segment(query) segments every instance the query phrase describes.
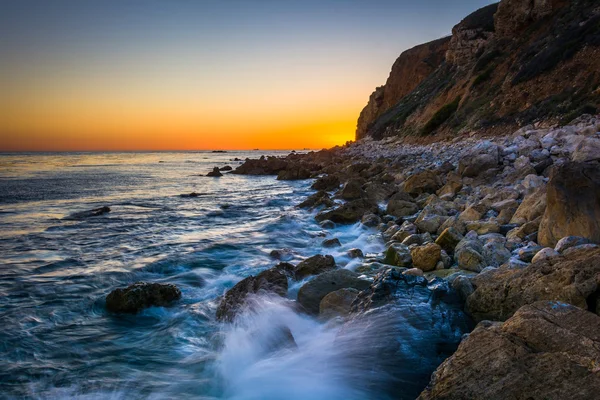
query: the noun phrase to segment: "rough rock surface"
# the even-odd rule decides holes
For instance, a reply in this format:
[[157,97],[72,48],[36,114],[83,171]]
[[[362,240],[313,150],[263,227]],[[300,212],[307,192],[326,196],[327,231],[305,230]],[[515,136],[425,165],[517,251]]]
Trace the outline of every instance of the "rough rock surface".
[[181,291],[174,284],[168,284],[141,282],[137,282],[123,289],[119,288],[112,291],[106,298],[106,306],[109,311],[119,313],[136,313],[145,308],[156,306],[161,307],[168,306],[181,297]]
[[222,299],[217,309],[216,314],[217,319],[221,321],[233,321],[239,311],[248,305],[247,302],[249,295],[274,294],[281,296],[287,295],[288,284],[287,277],[284,272],[277,268],[273,268],[262,272],[255,276],[251,276],[244,279],[228,290]]
[[360,291],[354,288],[344,288],[328,293],[321,301],[319,307],[319,317],[327,319],[340,316],[341,317],[347,316],[350,312],[352,304],[360,292]]
[[315,255],[304,260],[297,265],[294,271],[295,279],[300,280],[308,276],[322,273],[331,270],[335,268],[335,260],[333,256],[329,255]]
[[585,400],[596,398],[600,390],[600,375],[598,368],[600,361],[600,316],[564,303],[544,301],[522,307],[510,319],[503,323],[482,322],[460,345],[456,353],[445,361],[435,372],[428,387],[419,396],[419,400],[482,399],[496,400],[511,399],[562,399]]
[[298,303],[309,313],[314,315],[319,314],[320,306],[321,302],[326,295],[337,290],[347,288],[353,288],[359,290],[363,290],[369,287],[371,282],[358,278],[359,275],[349,270],[343,269],[337,269],[320,274],[302,286],[298,292]]

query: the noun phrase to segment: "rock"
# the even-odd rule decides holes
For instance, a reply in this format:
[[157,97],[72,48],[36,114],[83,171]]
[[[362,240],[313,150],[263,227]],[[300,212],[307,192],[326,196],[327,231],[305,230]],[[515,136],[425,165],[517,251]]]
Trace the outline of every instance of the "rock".
[[361,249],[355,248],[348,250],[348,252],[347,253],[350,258],[363,258],[364,256],[364,255]]
[[324,176],[317,179],[310,188],[321,191],[319,190],[329,191],[338,189],[341,183],[339,177],[336,175],[329,174]]
[[463,301],[465,301],[474,291],[474,289],[469,278],[461,275],[456,277],[451,284],[453,289],[457,291]]
[[488,265],[487,264],[483,254],[484,250],[482,243],[475,239],[469,239],[466,237],[458,243],[455,249],[455,260],[457,261],[459,268],[469,271],[479,272]]
[[225,293],[216,311],[216,318],[220,321],[233,321],[238,312],[249,305],[248,300],[250,295],[275,294],[283,297],[286,296],[288,288],[288,282],[286,274],[277,268],[272,268],[262,272],[255,276],[250,276],[239,282]]
[[417,205],[413,202],[410,196],[403,192],[400,192],[395,194],[391,197],[389,201],[386,209],[386,213],[393,216],[398,218],[412,215],[416,213],[419,209]]
[[521,248],[518,252],[518,256],[521,261],[527,262],[531,262],[533,258],[537,253],[543,249],[543,247],[538,245],[528,245],[528,246]]
[[412,269],[408,269],[402,272],[403,275],[419,276],[423,276],[423,270],[418,268],[410,268]]
[[316,208],[320,206],[329,207],[333,206],[334,204],[329,195],[326,191],[320,191],[311,195],[298,205],[298,207],[303,208]]
[[319,305],[319,317],[326,319],[330,319],[336,317],[345,317],[349,315],[352,304],[359,294],[359,290],[352,288],[344,288],[329,293],[322,299]]
[[67,217],[64,219],[69,220],[80,220],[85,219],[91,217],[99,216],[110,212],[111,210],[109,207],[105,206],[102,207],[86,211],[78,212],[71,214]]
[[394,234],[391,238],[392,241],[397,241],[401,242],[403,241],[408,237],[412,235],[417,233],[417,227],[413,224],[407,221],[405,221]]
[[429,170],[425,171],[414,174],[407,179],[404,183],[404,191],[409,194],[416,195],[423,193],[434,193],[442,187],[442,182],[440,178],[436,172]]
[[274,267],[273,268],[283,273],[287,276],[291,278],[294,278],[294,271],[296,267],[292,264],[288,262],[280,262]]
[[366,226],[369,227],[374,227],[378,226],[381,222],[381,219],[376,214],[370,213],[369,214],[365,214],[361,219],[361,223]]
[[387,249],[385,255],[384,263],[390,265],[402,267],[409,267],[412,263],[412,259],[411,252],[408,246],[400,243],[392,243]]
[[359,199],[366,196],[366,194],[362,187],[365,182],[363,179],[350,179],[344,186],[340,192],[339,197],[345,200],[352,200]]
[[323,247],[329,248],[336,247],[341,247],[341,243],[338,238],[333,238],[331,239],[327,239],[322,242]]
[[280,260],[287,261],[291,260],[293,257],[294,251],[290,249],[284,248],[282,249],[277,249],[273,250],[269,253],[270,257],[276,259]]
[[451,227],[444,230],[440,235],[435,242],[436,244],[440,245],[442,249],[451,254],[453,254],[456,246],[464,237],[463,235],[454,228]]
[[288,163],[286,160],[276,157],[262,157],[259,159],[246,159],[244,163],[231,172],[234,174],[249,175],[276,175],[287,167]]
[[479,235],[483,235],[491,233],[500,233],[500,227],[497,222],[493,221],[471,221],[466,224],[466,229],[469,231],[475,231]]
[[298,293],[298,303],[310,314],[318,315],[320,308],[320,303],[326,295],[337,290],[347,288],[353,288],[359,290],[364,290],[370,286],[370,282],[365,280],[359,279],[357,274],[351,271],[344,269],[338,269],[336,270],[324,272],[308,282],[301,287]]
[[364,214],[377,212],[377,207],[374,205],[362,199],[360,200],[355,200],[344,204],[334,209],[321,212],[315,217],[317,221],[330,220],[336,223],[354,223],[360,221]]
[[410,235],[403,240],[402,243],[403,244],[407,246],[417,245],[419,246],[433,241],[431,235],[428,233],[425,233],[421,234],[414,234]]
[[446,212],[439,206],[431,205],[427,205],[421,212],[415,222],[416,227],[423,232],[436,233],[437,231],[448,218],[448,217],[444,215],[440,215]]
[[214,167],[212,171],[207,174],[208,177],[220,177],[224,175],[220,172],[220,171],[218,167]]
[[308,169],[300,165],[288,164],[285,169],[279,172],[277,176],[277,180],[301,180],[310,179],[312,176],[312,172]]
[[536,253],[534,257],[532,258],[531,263],[533,263],[540,262],[549,258],[558,256],[559,254],[557,251],[551,248],[543,248],[543,249]]
[[579,162],[600,161],[600,139],[598,138],[587,137],[582,140],[577,146],[574,151],[571,158],[575,162]]
[[585,249],[566,256],[554,257],[531,264],[524,268],[514,269],[504,266],[471,279],[476,291],[467,300],[467,311],[477,320],[489,319],[503,321],[509,318],[516,310],[524,305],[533,303],[540,300],[553,300],[566,302],[585,309],[590,309],[594,312],[598,312],[596,302],[598,294],[598,281],[600,277],[600,249]]
[[508,199],[493,203],[491,206],[492,209],[500,213],[502,210],[511,209],[515,209],[519,206],[518,202],[514,199],[508,198],[510,199]]
[[435,269],[438,261],[440,261],[441,255],[441,247],[437,244],[433,243],[429,243],[424,245],[413,248],[410,253],[412,258],[413,266],[425,272],[427,272]]
[[562,253],[566,250],[573,247],[591,243],[589,239],[581,237],[575,236],[566,236],[559,240],[554,248],[555,252]]
[[181,291],[174,284],[168,284],[141,282],[137,282],[127,287],[115,289],[106,297],[106,306],[108,311],[119,313],[129,313],[134,314],[145,308],[152,307],[165,307],[170,305],[175,301],[181,298]]
[[545,213],[547,198],[546,187],[542,186],[527,196],[525,198],[515,213],[509,223],[518,224],[523,224],[534,220]]
[[335,229],[336,225],[335,223],[329,220],[326,220],[319,222],[319,226],[324,229]]
[[573,163],[569,162],[555,169],[548,184],[547,195],[547,207],[541,221],[538,235],[539,243],[547,247],[554,247],[561,238],[568,236],[577,236],[589,239],[593,242],[600,242],[600,168],[592,163]]
[[308,276],[318,274],[334,269],[336,265],[334,257],[330,255],[315,255],[304,260],[297,265],[294,271],[295,279],[300,280]]
[[219,168],[220,171],[231,171],[233,168],[230,166],[229,165]]
[[192,192],[188,194],[181,194],[180,197],[187,198],[196,198],[200,196],[201,196],[201,194],[196,192]]
[[491,142],[487,141],[483,141],[478,144],[461,155],[461,158],[458,165],[458,173],[465,177],[474,177],[490,169],[497,167],[499,162],[499,150],[498,146]]
[[600,391],[600,377],[596,367],[600,362],[600,317],[570,305],[558,302],[537,302],[519,309],[512,318],[503,323],[482,322],[460,345],[457,351],[440,366],[432,376],[430,383],[417,399],[422,400],[461,399],[487,399],[492,400],[515,399],[562,399],[585,400],[595,398]]
[[498,242],[494,241],[490,241],[483,246],[483,257],[485,261],[488,266],[497,267],[505,263],[509,260],[511,256],[511,252],[507,249],[503,243]]
[[442,188],[438,190],[436,194],[441,198],[453,198],[463,187],[461,176],[456,173],[452,172],[448,174],[446,184]]
[[472,206],[467,207],[464,211],[460,213],[459,218],[460,221],[464,222],[473,221],[477,221],[481,219],[482,218],[485,211],[483,207],[477,206],[472,205]]

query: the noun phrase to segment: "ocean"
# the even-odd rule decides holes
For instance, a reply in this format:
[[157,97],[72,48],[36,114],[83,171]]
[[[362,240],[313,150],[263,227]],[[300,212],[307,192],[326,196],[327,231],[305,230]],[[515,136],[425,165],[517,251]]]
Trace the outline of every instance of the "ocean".
[[[125,399],[152,398],[237,399],[340,399],[387,398],[373,383],[388,379],[373,367],[381,355],[356,353],[365,334],[360,328],[346,335],[346,346],[340,346],[340,324],[322,322],[300,313],[279,299],[263,299],[262,312],[236,325],[219,323],[214,319],[219,297],[241,279],[276,265],[269,253],[276,249],[292,249],[290,262],[295,263],[314,254],[332,254],[340,267],[354,269],[360,262],[345,255],[348,249],[358,247],[368,254],[380,253],[385,247],[378,231],[356,224],[324,231],[314,220],[314,213],[294,207],[311,193],[309,181],[277,181],[273,176],[244,176],[227,174],[219,179],[203,176],[215,166],[240,165],[234,158],[259,157],[263,152],[38,153],[0,154],[0,398],[34,398]],[[182,290],[182,299],[170,308],[152,307],[136,315],[116,315],[105,310],[105,297],[111,290],[139,281],[174,283]],[[299,348],[291,353],[264,354],[265,339],[275,322],[288,325]],[[111,207],[108,214],[77,220],[68,219],[71,214],[104,206]],[[326,250],[321,244],[325,238],[338,237],[343,247]],[[301,283],[292,283],[287,297],[294,299]],[[198,197],[181,197],[194,191]],[[268,152],[276,156],[289,152]]]

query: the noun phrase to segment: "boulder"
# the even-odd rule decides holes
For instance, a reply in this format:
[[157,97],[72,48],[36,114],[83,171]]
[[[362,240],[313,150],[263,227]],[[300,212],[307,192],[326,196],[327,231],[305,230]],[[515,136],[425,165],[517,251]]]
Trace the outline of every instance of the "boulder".
[[531,263],[533,263],[540,262],[549,258],[558,256],[559,252],[551,248],[543,248],[543,249],[536,253],[534,257],[532,258]]
[[233,168],[231,166],[227,165],[228,166],[224,166],[218,169],[221,171],[231,171]]
[[401,273],[404,275],[419,276],[423,276],[424,274],[422,269],[416,268],[412,268],[410,269],[405,270]]
[[600,317],[586,311],[561,302],[543,301],[522,307],[509,319],[503,323],[482,322],[460,345],[456,352],[439,366],[432,376],[430,383],[417,399],[422,400],[461,399],[483,399],[492,400],[515,399],[561,399],[584,400],[596,398],[600,392],[600,377],[597,366],[600,362]]
[[318,274],[334,269],[336,265],[334,257],[330,255],[315,255],[304,260],[297,265],[294,271],[294,275],[295,279],[300,280],[308,276]]
[[420,231],[425,232],[432,233],[436,233],[437,231],[448,218],[448,217],[444,215],[446,212],[441,206],[437,205],[433,205],[429,204],[423,209],[414,223]]
[[320,304],[324,297],[330,293],[345,288],[353,288],[359,290],[364,290],[370,286],[370,282],[359,278],[357,273],[351,271],[346,269],[339,269],[331,271],[325,272],[317,276],[302,286],[298,293],[298,302],[304,309],[307,313],[315,315],[319,314],[320,308]]
[[416,195],[424,193],[434,193],[442,187],[442,182],[440,178],[436,172],[431,170],[427,170],[422,172],[416,173],[410,176],[404,183],[404,191],[409,194]]
[[505,263],[509,260],[511,256],[511,252],[507,249],[503,243],[496,241],[488,241],[483,247],[483,258],[487,266],[498,267]]
[[207,176],[212,177],[222,177],[223,175],[218,167],[214,167],[212,171],[207,174]]
[[458,171],[461,176],[468,177],[474,177],[490,169],[497,167],[499,162],[499,149],[497,145],[488,141],[483,141],[462,154],[458,166]]
[[327,239],[322,242],[323,247],[329,248],[336,247],[341,247],[341,243],[338,238],[333,238],[331,239]]
[[450,254],[453,254],[456,246],[464,237],[459,231],[452,227],[451,227],[444,230],[439,236],[436,240],[435,243],[441,246],[441,248]]
[[377,213],[377,206],[364,200],[360,199],[361,200],[355,200],[341,205],[331,210],[328,210],[321,212],[315,217],[317,221],[330,220],[336,223],[348,224],[360,221],[363,216],[368,213]]
[[559,240],[554,248],[555,252],[562,253],[566,250],[573,247],[591,243],[589,239],[581,237],[575,236],[567,236]]
[[365,182],[363,179],[351,179],[345,184],[340,192],[339,197],[345,200],[352,200],[359,199],[366,196],[366,192],[361,188]]
[[534,220],[543,215],[546,209],[547,195],[546,190],[546,186],[542,186],[525,197],[513,216],[510,221],[510,223],[517,224],[523,224]]
[[104,206],[102,207],[86,211],[77,212],[69,215],[69,216],[64,219],[68,220],[82,220],[87,218],[92,217],[103,215],[110,212],[111,210],[108,206]]
[[330,207],[334,205],[334,203],[331,199],[329,195],[326,191],[321,190],[311,195],[298,205],[298,207],[303,208],[316,208],[322,206],[326,207]]
[[231,172],[234,174],[249,175],[276,175],[287,167],[288,163],[285,159],[271,156],[272,157],[264,157],[264,156],[259,159],[246,159],[244,163]]
[[319,316],[322,318],[328,319],[336,317],[346,317],[350,312],[352,304],[357,297],[360,291],[354,288],[344,288],[329,293],[322,299],[319,305]]
[[597,313],[598,282],[600,282],[600,249],[582,249],[566,256],[553,257],[531,264],[524,268],[512,269],[507,265],[478,275],[471,280],[476,290],[467,300],[467,311],[477,320],[489,319],[503,321],[510,317],[521,306],[541,300],[554,300],[566,302]]
[[473,285],[472,285],[470,280],[467,276],[461,275],[453,279],[451,284],[453,289],[457,292],[464,302],[474,291]]
[[141,282],[137,282],[127,287],[115,289],[106,297],[106,306],[108,311],[119,313],[129,313],[134,314],[145,308],[156,306],[157,307],[165,307],[170,305],[175,301],[181,298],[181,291],[174,284],[168,284]]
[[433,243],[429,243],[424,245],[413,248],[410,253],[412,258],[413,266],[425,272],[431,271],[435,269],[437,264],[441,257],[441,252],[442,248],[437,244]]
[[397,200],[391,199],[388,203],[386,213],[393,216],[398,218],[412,215],[418,212],[419,208],[416,204],[410,201],[401,200]]
[[535,244],[531,245],[528,245],[518,250],[518,256],[519,260],[526,262],[531,262],[534,257],[537,253],[543,249],[543,247]]
[[500,228],[499,224],[495,221],[491,220],[487,220],[485,221],[469,221],[466,225],[466,229],[469,231],[475,231],[479,235],[483,235],[491,233],[500,233]]
[[361,249],[355,248],[351,249],[349,249],[347,253],[350,258],[363,258],[364,256],[364,255]]
[[411,252],[408,246],[404,244],[400,243],[392,243],[387,249],[385,255],[384,263],[390,265],[402,267],[409,267],[412,263],[412,259]]
[[371,213],[367,214],[365,214],[361,219],[361,223],[366,226],[369,227],[374,227],[378,226],[381,222],[381,218],[375,214]]
[[336,175],[329,174],[324,176],[317,179],[313,184],[311,188],[315,190],[320,190],[329,191],[338,189],[341,183],[339,177]]
[[475,272],[479,272],[488,265],[484,257],[484,248],[482,243],[478,240],[465,237],[465,238],[458,243],[454,251],[455,259],[457,262],[460,269]]
[[573,163],[569,162],[555,169],[548,184],[547,195],[547,206],[541,222],[538,235],[539,243],[547,247],[554,247],[561,238],[568,236],[578,236],[589,239],[593,242],[600,242],[600,169],[598,165],[593,163]]
[[249,295],[254,295],[275,294],[283,297],[286,296],[288,288],[288,282],[286,274],[278,268],[272,268],[262,272],[255,276],[250,276],[239,282],[225,293],[216,311],[216,320],[232,322],[239,311],[248,306]]
[[310,179],[312,176],[312,172],[308,169],[301,165],[292,164],[288,164],[285,169],[279,172],[277,176],[277,180],[301,180]]
[[460,175],[452,172],[447,175],[446,184],[442,188],[438,190],[436,194],[441,198],[453,198],[461,190],[463,186],[462,181]]
[[578,144],[573,153],[571,159],[575,162],[579,162],[600,161],[600,138],[586,137]]
[[269,253],[270,257],[278,260],[287,261],[291,260],[293,258],[294,252],[292,249],[284,248],[282,249],[275,249],[273,250]]

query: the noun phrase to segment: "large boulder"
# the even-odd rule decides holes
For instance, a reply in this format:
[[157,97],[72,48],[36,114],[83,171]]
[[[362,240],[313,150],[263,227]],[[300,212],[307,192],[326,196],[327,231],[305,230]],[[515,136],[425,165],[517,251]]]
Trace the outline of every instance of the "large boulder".
[[298,207],[303,208],[316,208],[322,206],[326,207],[330,207],[334,205],[334,203],[327,192],[323,190],[321,190],[311,195],[298,205]]
[[276,175],[288,166],[288,162],[284,159],[272,156],[268,157],[263,156],[259,159],[246,159],[244,163],[231,172],[234,174],[249,175]]
[[181,299],[181,291],[174,284],[168,284],[141,282],[137,282],[127,287],[115,289],[106,297],[106,306],[109,311],[117,313],[130,313],[134,314],[145,308],[154,306],[163,307],[170,305],[176,300]]
[[385,253],[384,263],[395,266],[404,267],[409,267],[412,263],[412,259],[411,252],[408,246],[404,244],[395,242],[390,244]]
[[404,182],[404,191],[409,194],[416,195],[424,193],[434,193],[441,188],[443,183],[438,175],[435,171],[430,170],[426,170],[412,175]]
[[418,400],[481,399],[495,400],[514,399],[561,399],[584,400],[596,398],[600,392],[600,375],[597,367],[600,362],[600,317],[579,308],[560,302],[543,301],[522,307],[510,319],[503,323],[482,322],[460,345],[457,351],[436,370],[427,388],[421,394]]
[[593,312],[598,312],[598,301],[600,277],[600,249],[581,249],[566,256],[560,256],[543,259],[522,269],[513,269],[508,265],[480,274],[471,280],[476,290],[467,300],[466,309],[476,320],[486,319],[503,321],[510,317],[521,306],[543,300],[554,300],[566,302]]
[[547,206],[540,225],[538,236],[539,243],[547,247],[554,247],[560,239],[566,236],[579,236],[589,239],[594,242],[600,242],[600,167],[594,163],[566,163],[560,167],[556,168],[548,184],[547,193]]
[[464,237],[460,232],[453,227],[445,229],[439,236],[436,240],[436,244],[440,245],[442,249],[451,254],[454,253],[454,250],[457,245]]
[[577,162],[600,161],[600,139],[588,137],[582,140],[576,148],[572,155],[572,160]]
[[437,244],[433,243],[429,243],[413,248],[411,251],[411,255],[414,267],[419,269],[425,272],[431,271],[435,269],[438,262],[441,258],[441,252],[442,248]]
[[459,242],[455,248],[455,259],[457,262],[460,269],[475,272],[479,272],[488,266],[484,254],[484,245],[476,238],[466,237]]
[[247,306],[250,295],[254,295],[275,294],[283,297],[287,294],[288,286],[288,282],[286,274],[279,268],[272,268],[262,272],[255,276],[250,276],[244,279],[227,291],[216,310],[216,318],[220,321],[233,321],[240,310]]
[[343,187],[339,194],[339,197],[345,200],[352,200],[359,199],[366,196],[366,192],[361,188],[365,182],[363,179],[350,179]]
[[375,213],[378,211],[377,206],[365,200],[359,199],[341,205],[331,210],[327,210],[320,213],[314,218],[318,221],[330,220],[336,223],[348,224],[360,221],[365,214],[371,213]]
[[329,174],[319,178],[315,181],[311,187],[312,189],[319,190],[329,191],[333,190],[338,189],[340,185],[340,181],[337,175]]
[[534,220],[543,215],[546,209],[547,199],[547,188],[545,185],[538,188],[530,194],[526,196],[513,215],[510,221],[513,224],[523,224]]
[[330,293],[345,288],[353,288],[359,290],[364,290],[370,286],[370,282],[359,278],[357,273],[351,271],[346,269],[338,269],[320,274],[302,286],[298,292],[298,303],[310,314],[316,315],[319,314],[320,304],[324,297]]
[[357,297],[360,291],[354,288],[344,288],[328,293],[321,301],[319,305],[319,317],[327,319],[337,317],[346,317],[350,312],[352,304]]
[[312,176],[312,172],[308,169],[302,165],[292,164],[288,163],[285,169],[280,171],[277,176],[277,180],[301,180],[310,179]]
[[296,280],[300,280],[308,276],[318,274],[334,269],[336,265],[334,257],[330,255],[315,255],[304,260],[297,265],[295,269],[293,274]]

